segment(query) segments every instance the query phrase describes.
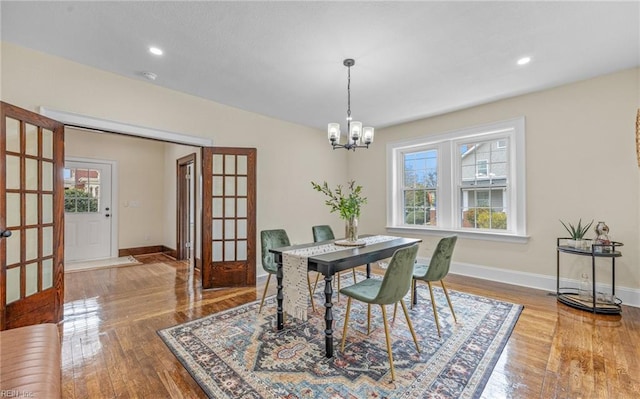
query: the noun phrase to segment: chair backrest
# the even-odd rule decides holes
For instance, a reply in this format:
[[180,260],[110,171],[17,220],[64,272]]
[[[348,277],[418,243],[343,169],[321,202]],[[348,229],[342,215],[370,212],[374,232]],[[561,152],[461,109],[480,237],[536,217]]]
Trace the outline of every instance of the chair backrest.
[[425,278],[428,281],[438,281],[443,279],[448,274],[451,262],[452,255],[454,250],[457,239],[457,235],[442,238],[439,242],[431,258]]
[[265,230],[261,231],[261,242],[262,264],[264,270],[271,273],[275,273],[277,269],[277,265],[275,263],[273,254],[269,252],[269,249],[274,248],[289,246],[290,242],[286,231],[282,229],[274,229],[272,230]]
[[326,241],[335,239],[334,234],[330,226],[326,225],[318,225],[312,227],[313,236],[314,242]]
[[380,304],[394,304],[403,298],[410,289],[413,272],[414,263],[418,252],[418,243],[413,245],[396,250],[393,255],[384,276],[377,296],[373,303]]

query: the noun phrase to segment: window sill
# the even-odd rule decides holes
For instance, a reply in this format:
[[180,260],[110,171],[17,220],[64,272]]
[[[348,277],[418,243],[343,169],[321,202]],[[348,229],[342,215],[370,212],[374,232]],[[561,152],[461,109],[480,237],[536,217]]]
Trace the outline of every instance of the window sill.
[[393,226],[387,226],[386,229],[388,233],[399,233],[440,236],[455,234],[460,238],[480,240],[513,243],[524,244],[528,243],[530,236],[481,231],[476,231],[449,229],[435,228],[431,227],[427,228],[423,227]]

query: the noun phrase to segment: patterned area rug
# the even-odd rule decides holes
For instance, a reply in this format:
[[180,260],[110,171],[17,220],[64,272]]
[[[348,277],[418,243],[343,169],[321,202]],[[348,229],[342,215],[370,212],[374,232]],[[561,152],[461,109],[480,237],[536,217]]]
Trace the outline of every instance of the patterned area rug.
[[[418,305],[409,311],[422,353],[417,352],[400,307],[395,321],[390,325],[396,380],[391,381],[380,307],[372,306],[371,336],[366,335],[367,324],[366,305],[353,300],[344,353],[340,351],[346,299],[343,295],[339,304],[334,302],[334,357],[328,360],[324,355],[324,314],[322,286],[315,293],[316,314],[309,309],[309,319],[305,322],[286,317],[285,329],[277,332],[275,319],[276,305],[275,296],[266,299],[262,314],[258,314],[258,301],[159,331],[160,336],[210,398],[332,398],[479,398],[522,310],[522,306],[449,290],[458,322],[454,322],[442,290],[434,286],[443,337],[438,339],[427,286],[418,284]],[[352,284],[351,273],[343,273],[343,286]],[[388,318],[393,315],[393,307],[388,306]]]

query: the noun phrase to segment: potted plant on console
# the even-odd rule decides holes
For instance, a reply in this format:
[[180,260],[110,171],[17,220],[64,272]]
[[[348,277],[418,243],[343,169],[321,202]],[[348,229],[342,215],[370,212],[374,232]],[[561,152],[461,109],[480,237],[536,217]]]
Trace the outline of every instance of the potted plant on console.
[[581,220],[575,226],[570,223],[566,223],[561,220],[560,221],[569,234],[570,238],[567,242],[568,246],[578,249],[584,249],[588,247],[587,242],[584,237],[593,223],[593,220],[589,223],[583,226]]

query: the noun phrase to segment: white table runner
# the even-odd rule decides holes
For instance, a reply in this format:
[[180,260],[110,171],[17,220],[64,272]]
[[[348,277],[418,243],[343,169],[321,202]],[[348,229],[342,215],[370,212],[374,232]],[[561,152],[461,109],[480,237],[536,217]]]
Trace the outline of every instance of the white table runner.
[[[303,321],[307,320],[308,301],[310,300],[307,280],[308,266],[308,257],[333,252],[344,250],[352,250],[353,247],[338,246],[332,243],[283,252],[283,289],[284,293],[283,310],[291,316],[299,319]],[[393,236],[378,235],[361,238],[366,246],[399,238]]]

